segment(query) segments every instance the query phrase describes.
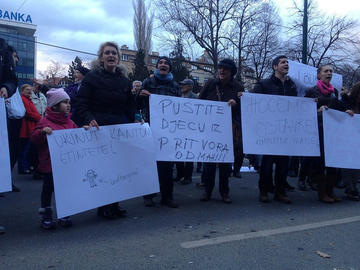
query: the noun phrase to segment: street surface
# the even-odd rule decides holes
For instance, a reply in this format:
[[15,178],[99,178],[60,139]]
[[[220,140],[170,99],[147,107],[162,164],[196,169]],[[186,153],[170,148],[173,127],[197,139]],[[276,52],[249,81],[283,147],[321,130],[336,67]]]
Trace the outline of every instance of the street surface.
[[[293,202],[290,206],[273,201],[268,204],[258,202],[257,173],[242,173],[242,179],[230,178],[230,194],[234,202],[229,205],[223,204],[217,190],[213,194],[213,200],[209,202],[199,202],[202,191],[194,185],[199,181],[199,175],[195,174],[193,184],[184,186],[175,183],[174,196],[181,208],[173,209],[159,206],[160,197],[155,198],[157,205],[153,208],[145,208],[141,197],[123,202],[120,205],[128,210],[128,217],[110,221],[96,217],[96,209],[73,216],[74,227],[66,229],[59,227],[53,231],[45,231],[40,228],[39,216],[37,212],[40,202],[41,180],[32,180],[31,176],[15,176],[15,184],[21,189],[21,193],[6,193],[4,197],[0,197],[0,223],[6,227],[6,233],[0,236],[0,269],[127,269],[132,270],[143,269],[166,270],[177,269],[202,270],[213,269],[240,270],[360,270],[360,203],[346,200],[338,204],[328,205],[318,202],[315,191],[304,192],[297,190],[288,194]],[[295,186],[297,179],[291,177],[288,182]],[[336,193],[342,197],[345,191],[336,188]],[[320,257],[328,254],[330,258]]]

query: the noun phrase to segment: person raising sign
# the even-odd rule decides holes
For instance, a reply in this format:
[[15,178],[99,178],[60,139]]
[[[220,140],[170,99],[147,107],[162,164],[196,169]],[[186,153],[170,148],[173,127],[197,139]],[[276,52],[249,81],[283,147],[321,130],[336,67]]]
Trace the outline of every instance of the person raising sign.
[[[234,80],[237,70],[236,66],[233,60],[229,59],[224,59],[218,63],[218,73],[217,78],[211,79],[206,83],[203,90],[198,98],[206,100],[221,101],[227,102],[232,108],[232,115],[234,144],[235,162],[237,153],[242,154],[241,124],[240,115],[240,104],[238,96],[238,93],[244,90],[238,81]],[[216,163],[204,163],[203,166],[202,180],[204,181],[205,191],[200,200],[203,201],[209,201],[215,184],[216,167]],[[231,203],[232,201],[229,195],[229,179],[231,172],[231,163],[219,163],[219,188],[220,194],[224,203]]]

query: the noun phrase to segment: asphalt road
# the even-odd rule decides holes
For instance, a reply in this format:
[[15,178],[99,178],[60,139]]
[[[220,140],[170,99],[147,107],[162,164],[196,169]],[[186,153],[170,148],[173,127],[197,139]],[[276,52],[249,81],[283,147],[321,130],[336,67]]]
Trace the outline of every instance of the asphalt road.
[[[321,204],[313,191],[302,192],[297,190],[288,194],[293,201],[290,206],[273,201],[268,204],[258,203],[257,173],[243,173],[243,179],[231,178],[230,187],[233,202],[230,206],[221,202],[218,192],[214,192],[212,202],[199,202],[201,190],[194,186],[199,180],[197,175],[192,185],[182,186],[176,183],[174,197],[181,207],[177,209],[171,209],[158,205],[153,208],[144,208],[142,198],[125,201],[121,205],[129,211],[128,217],[110,221],[98,218],[93,210],[73,216],[74,227],[66,229],[59,227],[53,231],[43,231],[40,227],[39,216],[37,212],[40,201],[41,180],[32,180],[30,176],[16,176],[15,181],[22,191],[18,193],[6,193],[4,197],[0,197],[0,223],[6,227],[6,233],[0,236],[0,269],[155,269],[206,269],[287,270],[291,269],[312,270],[360,270],[360,203],[347,201],[332,205]],[[317,251],[327,254],[330,258],[321,257]],[[297,180],[291,177],[289,182],[295,186]],[[343,190],[336,189],[337,194],[343,197]]]

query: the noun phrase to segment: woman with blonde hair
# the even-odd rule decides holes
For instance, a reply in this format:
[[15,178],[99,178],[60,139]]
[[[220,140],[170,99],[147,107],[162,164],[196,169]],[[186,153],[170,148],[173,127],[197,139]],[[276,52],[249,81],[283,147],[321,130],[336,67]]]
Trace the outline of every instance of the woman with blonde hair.
[[[132,86],[126,75],[125,69],[119,65],[120,59],[120,53],[118,45],[114,42],[106,42],[101,44],[98,53],[98,58],[95,62],[91,71],[86,74],[82,81],[77,98],[77,106],[76,117],[81,125],[87,125],[98,128],[103,125],[109,125],[129,123],[134,122],[135,113],[136,109],[135,102],[132,96],[131,91]],[[105,206],[98,208],[98,215],[108,219],[113,219],[124,215],[126,211],[119,207],[117,203]]]

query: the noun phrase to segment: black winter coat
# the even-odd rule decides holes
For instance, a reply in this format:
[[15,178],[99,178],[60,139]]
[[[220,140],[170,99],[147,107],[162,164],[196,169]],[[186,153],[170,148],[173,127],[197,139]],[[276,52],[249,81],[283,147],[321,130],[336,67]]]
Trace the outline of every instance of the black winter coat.
[[306,91],[305,96],[306,97],[312,98],[316,98],[318,99],[317,106],[318,110],[321,106],[327,106],[330,108],[342,111],[343,110],[342,105],[339,101],[337,97],[338,97],[338,91],[336,88],[333,94],[328,95],[324,95],[321,91],[317,86],[315,86]]
[[96,120],[99,125],[110,125],[115,124],[130,123],[134,122],[135,112],[136,108],[134,100],[131,93],[131,82],[125,77],[121,71],[117,69],[115,73],[107,72],[102,67],[89,72],[82,81],[77,98],[77,104],[76,117],[82,125],[89,124],[91,120]]
[[18,81],[15,72],[15,65],[13,59],[12,53],[9,48],[9,47],[5,41],[5,40],[0,38],[0,88],[4,87],[7,89],[8,97],[11,97],[15,92],[18,85]]
[[[154,76],[145,79],[142,85],[142,89],[149,91],[151,94],[164,95],[170,96],[181,97],[181,94],[179,86],[174,80],[160,80]],[[142,96],[138,95],[136,99],[138,109],[141,109],[145,121],[147,122],[151,121],[150,120],[149,101],[149,97]]]
[[295,84],[289,77],[283,82],[273,74],[270,78],[264,79],[257,82],[254,87],[254,92],[256,93],[274,95],[293,96],[297,96],[297,89]]

